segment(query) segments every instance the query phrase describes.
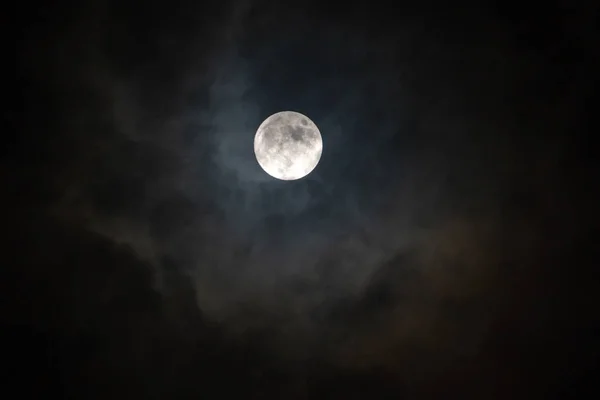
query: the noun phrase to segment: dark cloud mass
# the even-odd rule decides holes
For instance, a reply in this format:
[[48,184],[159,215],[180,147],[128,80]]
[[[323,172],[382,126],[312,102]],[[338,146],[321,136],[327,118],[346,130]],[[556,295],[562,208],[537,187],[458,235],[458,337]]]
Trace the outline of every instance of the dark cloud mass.
[[[6,37],[16,39],[16,72],[9,89],[13,104],[3,111],[8,133],[3,139],[2,166],[4,222],[3,334],[11,380],[31,382],[20,391],[59,392],[68,398],[200,398],[211,397],[364,399],[369,398],[578,398],[593,388],[592,370],[598,359],[595,261],[592,240],[596,217],[589,132],[598,58],[592,17],[598,6],[558,1],[536,7],[491,7],[424,2],[388,5],[299,3],[286,5],[257,0],[233,2],[114,2],[97,0],[24,6],[8,17]],[[266,117],[280,110],[297,110],[312,119],[322,132],[324,148],[320,163],[310,175],[298,181],[276,181],[261,171],[253,152],[254,131]]]

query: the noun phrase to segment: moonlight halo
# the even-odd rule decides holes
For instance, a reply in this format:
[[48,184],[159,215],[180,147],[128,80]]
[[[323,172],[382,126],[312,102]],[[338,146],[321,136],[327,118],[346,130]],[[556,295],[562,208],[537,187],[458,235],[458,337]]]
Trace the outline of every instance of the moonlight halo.
[[256,133],[254,141],[254,150],[258,163],[265,172],[276,179],[285,180],[296,180],[304,177],[313,171],[320,159],[323,146],[321,134],[315,123],[303,114],[292,111],[281,111],[270,116],[262,122]]

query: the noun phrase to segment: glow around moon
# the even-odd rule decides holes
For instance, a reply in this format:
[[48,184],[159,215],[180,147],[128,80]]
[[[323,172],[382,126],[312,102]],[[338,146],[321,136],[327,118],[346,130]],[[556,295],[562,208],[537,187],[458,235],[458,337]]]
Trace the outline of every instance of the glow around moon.
[[262,169],[273,177],[282,180],[296,180],[304,177],[314,170],[320,160],[323,146],[321,134],[314,122],[301,113],[290,111],[282,111],[268,117],[259,127],[256,133],[254,143],[254,149],[257,160]]

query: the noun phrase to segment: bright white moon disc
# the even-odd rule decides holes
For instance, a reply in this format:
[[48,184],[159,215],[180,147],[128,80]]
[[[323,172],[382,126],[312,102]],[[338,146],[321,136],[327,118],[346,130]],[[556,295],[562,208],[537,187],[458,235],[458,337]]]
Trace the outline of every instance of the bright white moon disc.
[[323,145],[320,131],[312,120],[300,113],[291,111],[282,111],[269,116],[259,127],[256,133],[254,141],[254,149],[257,160],[262,169],[273,177],[282,180],[297,180],[309,174],[317,165],[321,157]]

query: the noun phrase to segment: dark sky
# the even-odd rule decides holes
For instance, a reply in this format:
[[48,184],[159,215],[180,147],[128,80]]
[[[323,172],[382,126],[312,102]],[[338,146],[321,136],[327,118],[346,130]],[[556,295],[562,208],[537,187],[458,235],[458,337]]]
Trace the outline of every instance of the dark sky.
[[[6,76],[0,177],[2,184],[2,359],[14,397],[25,398],[30,393],[74,399],[384,399],[486,399],[579,398],[597,386],[594,368],[599,359],[598,274],[592,233],[597,218],[590,129],[595,123],[591,105],[600,68],[596,19],[600,6],[580,1],[552,1],[529,7],[523,2],[492,7],[474,1],[352,2],[189,1],[91,1],[23,2],[3,17],[3,52],[15,61],[15,77]],[[291,182],[275,181],[260,169],[253,154],[253,134],[267,115],[283,110],[302,111],[318,125],[325,141],[321,162],[307,178]]]

